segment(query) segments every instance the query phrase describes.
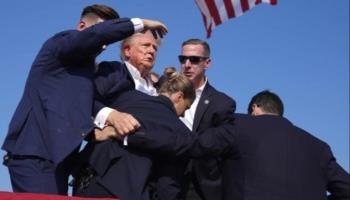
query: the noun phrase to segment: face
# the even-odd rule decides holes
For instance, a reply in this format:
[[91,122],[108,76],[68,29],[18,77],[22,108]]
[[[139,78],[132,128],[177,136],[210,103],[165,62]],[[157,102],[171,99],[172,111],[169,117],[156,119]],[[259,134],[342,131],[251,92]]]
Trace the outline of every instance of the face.
[[192,101],[188,99],[184,98],[184,96],[183,92],[179,91],[169,95],[167,95],[172,102],[175,108],[178,117],[179,116],[184,116],[184,112],[191,107],[192,103]]
[[176,104],[175,105],[176,112],[178,117],[184,117],[184,115],[185,111],[191,107],[192,103],[193,102],[188,99],[185,99],[183,98]]
[[186,77],[190,79],[190,81],[194,84],[195,88],[197,88],[201,86],[205,81],[205,70],[209,67],[210,63],[210,58],[204,58],[204,49],[202,45],[198,44],[189,44],[184,46],[183,45],[181,55],[186,57],[193,56],[201,57],[202,59],[199,60],[199,62],[191,62],[190,59],[186,59],[182,64],[181,62],[181,71]]
[[159,41],[156,40],[151,32],[152,31],[147,31],[144,33],[137,33],[130,42],[131,43],[126,44],[123,49],[123,52],[127,61],[138,69],[141,75],[141,76],[145,77],[149,74],[153,67],[154,66],[156,57],[157,51],[159,47]]

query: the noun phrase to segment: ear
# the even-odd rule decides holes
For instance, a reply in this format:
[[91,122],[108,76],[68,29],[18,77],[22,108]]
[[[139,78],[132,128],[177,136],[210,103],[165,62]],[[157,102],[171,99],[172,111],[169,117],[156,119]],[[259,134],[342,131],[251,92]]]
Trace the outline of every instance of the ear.
[[211,63],[211,59],[209,57],[205,62],[205,67],[203,68],[208,69]]
[[125,45],[123,48],[123,53],[126,59],[130,57],[130,46],[129,45]]
[[263,114],[262,113],[262,111],[260,107],[256,104],[252,104],[252,111],[251,115],[256,116]]
[[85,29],[86,27],[86,22],[85,22],[81,20],[80,20],[77,26],[77,30],[79,30],[80,31]]
[[184,93],[181,91],[180,91],[173,93],[171,96],[171,97],[174,103],[179,103],[184,97]]

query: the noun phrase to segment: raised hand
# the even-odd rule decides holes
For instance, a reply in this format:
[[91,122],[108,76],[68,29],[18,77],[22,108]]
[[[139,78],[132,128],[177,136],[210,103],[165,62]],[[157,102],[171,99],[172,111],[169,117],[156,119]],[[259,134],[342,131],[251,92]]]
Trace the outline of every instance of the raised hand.
[[141,19],[143,22],[145,30],[146,29],[150,29],[155,31],[161,38],[168,33],[168,30],[166,26],[162,22],[153,20],[145,19]]

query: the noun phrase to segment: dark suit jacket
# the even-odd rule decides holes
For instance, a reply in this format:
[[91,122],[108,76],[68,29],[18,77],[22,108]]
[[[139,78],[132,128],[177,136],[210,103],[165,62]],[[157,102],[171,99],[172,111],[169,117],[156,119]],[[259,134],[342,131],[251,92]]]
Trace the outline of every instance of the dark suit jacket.
[[[225,94],[218,91],[213,87],[208,82],[204,89],[196,110],[194,118],[193,127],[192,132],[199,132],[212,127],[218,127],[227,122],[227,120],[231,118],[236,108],[236,105],[234,100]],[[192,161],[193,166],[192,169],[195,177],[194,184],[196,189],[203,198],[207,200],[213,200],[220,199],[221,193],[221,173],[219,169],[220,161],[219,159],[209,158],[204,158],[198,159]]]
[[[82,156],[88,156],[89,165],[95,169],[97,173],[96,179],[96,183],[100,185],[115,197],[125,200],[130,200],[149,199],[149,193],[146,186],[151,171],[152,163],[152,156],[145,151],[139,150],[139,146],[125,149],[123,146],[114,140],[108,140],[108,141],[89,145],[84,151],[89,152]],[[141,127],[135,135],[142,135],[146,132],[152,132],[156,137],[162,135],[162,137],[157,138],[157,142],[151,143],[152,148],[161,151],[160,155],[165,155],[170,151],[175,151],[173,148],[168,150],[166,149],[162,150],[163,142],[164,137],[167,141],[168,136],[175,134],[185,134],[190,135],[190,131],[178,118],[172,103],[167,97],[162,96],[154,97],[135,90],[130,91],[125,91],[116,96],[112,96],[110,107],[118,109],[120,111],[130,113],[141,123]],[[84,193],[82,196],[95,196],[94,191]],[[176,150],[180,155],[184,152]],[[128,138],[132,140],[133,134]]]
[[[223,160],[221,169],[223,176],[223,200],[281,200],[294,200],[327,199],[327,190],[329,194],[328,199],[335,199],[342,200],[349,199],[349,175],[337,163],[328,145],[305,131],[295,126],[285,118],[271,115],[266,115],[254,117],[236,113],[234,126],[223,125],[219,132],[215,129],[200,133],[199,136],[175,134],[171,135],[161,135],[157,137],[151,132],[141,135],[134,135],[129,141],[129,146],[137,146],[145,150],[160,151],[167,151],[168,156],[175,155],[189,155],[196,158],[209,155],[214,156],[221,155]],[[162,148],[154,148],[159,140],[162,136]]]
[[95,89],[95,93],[94,112],[95,114],[103,108],[107,106],[112,108],[112,106],[119,95],[126,91],[135,90],[135,84],[133,79],[125,64],[117,61],[111,61],[109,62],[101,62],[98,67],[98,70],[94,77]]
[[235,146],[238,153],[232,152],[225,157],[222,170],[223,174],[224,199],[230,200],[234,199],[238,200],[242,199],[257,200],[294,200],[327,199],[326,191],[330,192],[329,199],[349,199],[349,176],[337,163],[328,145],[305,131],[295,126],[285,118],[271,115],[265,115],[253,117],[246,115],[235,115]]
[[80,142],[93,130],[94,124],[91,118],[93,97],[93,84],[92,80],[95,68],[95,58],[101,50],[102,46],[121,40],[134,33],[133,25],[129,19],[119,19],[106,21],[81,31],[72,30],[59,33],[49,39],[45,42],[33,63],[26,84],[23,96],[18,106],[10,123],[8,134],[2,147],[2,149],[17,155],[34,155],[58,163],[79,146]]

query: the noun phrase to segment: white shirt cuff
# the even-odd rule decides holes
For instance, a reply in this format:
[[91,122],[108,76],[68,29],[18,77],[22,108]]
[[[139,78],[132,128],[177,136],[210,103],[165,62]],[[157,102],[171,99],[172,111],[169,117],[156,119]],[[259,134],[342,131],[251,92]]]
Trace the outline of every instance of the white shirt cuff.
[[125,136],[123,139],[123,144],[124,146],[128,146],[128,136]]
[[109,115],[112,111],[113,111],[115,110],[108,107],[105,107],[101,109],[96,116],[95,120],[94,121],[95,125],[99,128],[101,128],[101,129],[105,127],[107,119]]
[[143,31],[144,27],[144,25],[141,19],[139,18],[132,18],[130,19],[134,26],[134,32],[139,32]]

